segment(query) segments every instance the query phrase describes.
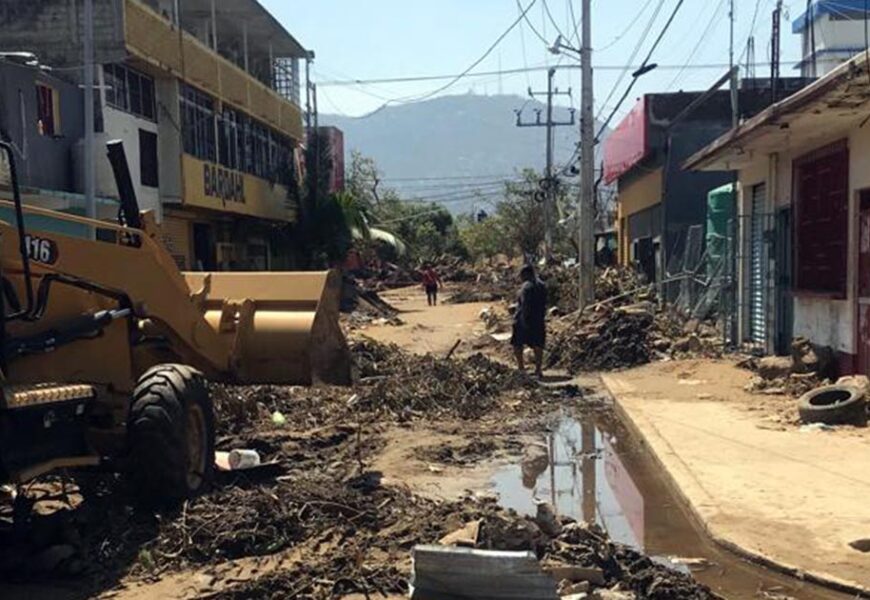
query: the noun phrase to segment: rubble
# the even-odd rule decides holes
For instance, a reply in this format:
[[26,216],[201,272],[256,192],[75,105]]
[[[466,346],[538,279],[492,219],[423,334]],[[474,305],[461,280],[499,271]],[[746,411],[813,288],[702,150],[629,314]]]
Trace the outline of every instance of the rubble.
[[793,340],[791,356],[748,357],[738,362],[738,366],[757,373],[746,386],[747,391],[767,395],[786,395],[797,398],[814,389],[830,383],[830,377],[835,368],[834,356],[830,348],[815,347],[805,338],[800,337]]

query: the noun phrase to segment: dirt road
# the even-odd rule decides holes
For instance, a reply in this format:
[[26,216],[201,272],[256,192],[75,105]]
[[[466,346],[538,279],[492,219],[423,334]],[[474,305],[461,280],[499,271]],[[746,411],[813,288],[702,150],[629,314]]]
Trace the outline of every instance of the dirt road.
[[[433,307],[427,306],[425,294],[417,287],[389,291],[381,294],[382,298],[401,311],[399,317],[405,324],[397,326],[389,325],[375,325],[362,330],[362,334],[386,343],[394,343],[408,351],[418,353],[446,354],[458,339],[467,342],[484,333],[485,328],[480,318],[481,311],[489,307],[496,307],[490,303],[446,304],[442,302]],[[449,286],[441,295],[442,300],[450,296]],[[468,347],[459,347],[457,351],[466,351]]]

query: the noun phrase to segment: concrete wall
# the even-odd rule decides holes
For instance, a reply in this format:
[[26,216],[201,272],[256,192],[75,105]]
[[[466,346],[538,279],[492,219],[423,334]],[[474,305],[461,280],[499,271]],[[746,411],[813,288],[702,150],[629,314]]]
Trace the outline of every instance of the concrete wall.
[[[78,87],[41,73],[34,68],[7,63],[0,63],[0,137],[14,144],[17,149],[16,162],[21,186],[69,192],[74,190],[74,179],[71,163],[72,148],[83,135],[83,109],[82,92]],[[56,89],[59,102],[60,125],[58,135],[52,136],[39,135],[37,124],[37,105],[36,86],[37,82]]]
[[[833,299],[797,292],[794,296],[794,335],[806,337],[816,344],[829,346],[838,352],[845,366],[857,354],[857,303],[858,255],[858,231],[859,191],[870,187],[870,130],[859,127],[831,127],[829,131],[820,134],[813,146],[786,149],[777,155],[772,164],[768,156],[760,156],[747,168],[740,171],[740,208],[742,215],[748,217],[748,195],[752,185],[762,182],[768,183],[768,206],[772,212],[780,207],[791,206],[793,202],[793,161],[811,151],[842,139],[847,138],[849,149],[849,208],[847,294],[846,299]],[[746,229],[747,219],[741,219],[741,225]],[[741,276],[741,282],[745,285],[745,278]]]
[[[28,51],[36,53],[43,64],[58,67],[80,65],[82,56],[83,0],[4,0],[0,5],[0,51]],[[95,55],[98,63],[116,62],[123,59],[125,52],[123,40],[123,0],[94,0]]]

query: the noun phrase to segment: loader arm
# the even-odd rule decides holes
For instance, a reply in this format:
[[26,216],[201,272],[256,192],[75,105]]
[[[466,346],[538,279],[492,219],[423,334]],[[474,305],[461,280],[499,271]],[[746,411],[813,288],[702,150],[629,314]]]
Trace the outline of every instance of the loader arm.
[[[121,386],[152,365],[167,361],[166,351],[179,361],[195,366],[211,378],[231,382],[309,384],[316,381],[342,384],[350,381],[350,356],[338,323],[339,280],[336,273],[182,273],[163,244],[158,227],[150,213],[143,213],[141,230],[26,205],[25,216],[46,217],[99,230],[102,235],[96,240],[28,228],[28,251],[35,286],[50,275],[83,282],[97,291],[68,286],[50,291],[43,319],[9,323],[10,334],[22,336],[39,332],[83,315],[119,307],[116,298],[97,290],[123,290],[133,314],[129,328],[123,321],[108,325],[104,336],[80,344],[105,360],[116,360],[115,356],[130,355],[130,374],[88,363],[77,354],[69,356],[59,368],[76,367],[64,380],[100,382]],[[23,293],[22,262],[18,252],[16,227],[0,220],[0,243],[2,247],[2,272],[19,294]],[[138,342],[131,349],[125,326]],[[0,209],[14,208],[11,202],[0,201]],[[9,366],[11,377],[16,375],[17,363]],[[162,341],[152,350],[147,340]],[[25,379],[36,378],[38,370]]]

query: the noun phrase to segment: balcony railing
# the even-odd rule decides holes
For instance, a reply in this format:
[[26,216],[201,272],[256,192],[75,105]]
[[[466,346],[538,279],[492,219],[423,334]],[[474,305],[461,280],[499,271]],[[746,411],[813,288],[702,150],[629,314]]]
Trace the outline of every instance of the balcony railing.
[[136,0],[125,0],[125,38],[128,51],[140,58],[172,72],[176,76],[204,90],[268,124],[296,140],[302,140],[303,134],[301,112],[298,106],[283,97],[188,33],[173,26],[171,22]]

